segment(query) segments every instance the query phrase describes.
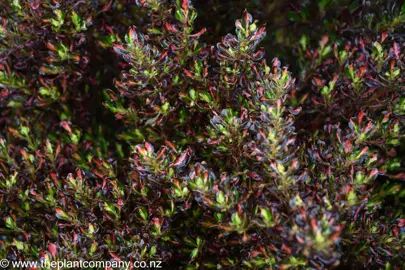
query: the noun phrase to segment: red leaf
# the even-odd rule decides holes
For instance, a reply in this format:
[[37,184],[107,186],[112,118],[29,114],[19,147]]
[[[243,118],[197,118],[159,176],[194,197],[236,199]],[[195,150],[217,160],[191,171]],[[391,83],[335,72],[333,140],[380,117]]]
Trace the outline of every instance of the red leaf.
[[359,43],[363,51],[364,49],[365,51],[365,46],[364,41],[361,36],[359,42]]
[[320,79],[315,77],[313,77],[313,82],[316,86],[320,87],[324,86],[324,82]]
[[161,55],[158,61],[159,62],[165,59],[168,55],[168,51],[164,51]]
[[358,69],[360,70],[360,75],[361,77],[365,75],[363,74],[365,74],[367,70],[366,66],[362,66]]
[[365,154],[365,152],[366,154],[369,148],[367,146],[363,148],[359,155],[361,156]]
[[332,241],[336,241],[339,240],[340,236],[340,232],[336,232],[332,234],[331,234],[330,238]]
[[359,110],[358,117],[357,115],[359,125],[361,125],[364,117],[364,113],[362,109],[360,112]]
[[387,38],[388,34],[387,32],[383,32],[381,36],[381,42],[385,42],[383,41]]
[[204,28],[203,29],[198,32],[198,33],[191,35],[188,36],[190,37],[198,37],[204,34],[207,30],[208,29]]
[[182,0],[182,9],[185,15],[188,13],[189,7],[189,1],[187,0]]
[[125,49],[122,45],[116,44],[114,44],[113,48],[116,53],[121,55],[125,53]]
[[101,12],[105,12],[109,10],[112,4],[113,0],[110,0],[109,3],[106,4],[101,11]]
[[284,243],[282,244],[282,248],[287,254],[291,254],[291,248],[289,247]]
[[266,27],[264,26],[260,28],[255,34],[252,38],[251,40],[254,41],[261,39],[266,33]]
[[399,58],[400,50],[398,43],[394,42],[393,47],[393,51],[397,59]]
[[177,33],[178,31],[175,27],[167,22],[165,22],[165,27],[168,31],[173,33]]
[[192,79],[193,79],[193,74],[192,76],[191,72],[185,69],[183,71],[186,76]]
[[150,143],[146,142],[145,141],[145,146],[146,150],[150,153],[154,153],[154,148]]
[[367,126],[362,130],[362,134],[363,132],[364,134],[369,132],[374,126],[372,122],[373,121],[369,121],[367,124]]
[[138,6],[142,6],[145,5],[146,0],[136,0],[136,2]]
[[134,27],[132,27],[129,31],[129,36],[131,40],[132,41],[134,42],[138,42],[138,36],[136,31]]
[[122,261],[121,259],[117,254],[110,252],[110,255],[114,260],[119,262]]
[[189,157],[191,156],[191,150],[189,147],[187,150],[183,152],[180,156],[175,162],[172,166],[181,167],[185,166]]
[[369,177],[374,180],[378,175],[379,173],[378,169],[375,168],[370,172]]
[[153,217],[153,223],[156,227],[160,227],[160,222],[159,218],[155,217],[154,219]]
[[61,126],[67,131],[68,131],[71,135],[72,131],[67,121],[65,120],[64,120],[61,122]]
[[252,21],[252,17],[251,14],[249,14],[245,9],[244,15],[245,25],[249,25]]
[[274,58],[272,61],[272,67],[275,68],[280,67],[281,63],[278,58]]
[[57,49],[52,43],[48,42],[47,42],[46,46],[49,50],[53,51],[57,51]]
[[252,258],[260,256],[262,253],[258,251],[252,251],[250,254],[250,255]]
[[175,145],[171,142],[167,140],[165,140],[165,144],[171,149],[175,152],[177,153],[177,151]]
[[57,252],[57,248],[55,244],[51,243],[48,245],[48,249],[51,254],[53,258],[56,258]]

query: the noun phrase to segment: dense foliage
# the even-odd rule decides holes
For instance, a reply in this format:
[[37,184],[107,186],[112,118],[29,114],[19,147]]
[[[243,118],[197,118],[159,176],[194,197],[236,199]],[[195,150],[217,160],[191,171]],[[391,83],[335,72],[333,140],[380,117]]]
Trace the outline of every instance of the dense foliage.
[[[292,1],[289,6],[286,1],[233,1],[228,17],[243,14],[235,21],[233,33],[218,37],[231,28],[229,18],[220,18],[216,26],[210,17],[226,9],[226,2],[209,0],[204,8],[197,0],[195,8],[189,0],[168,1],[150,0],[125,1],[13,0],[0,5],[0,257],[12,260],[36,260],[47,258],[73,260],[162,260],[168,269],[344,269],[403,269],[405,265],[405,169],[405,56],[405,5],[397,1]],[[253,19],[252,14],[264,21],[275,18],[266,26]],[[270,15],[279,12],[280,20]]]

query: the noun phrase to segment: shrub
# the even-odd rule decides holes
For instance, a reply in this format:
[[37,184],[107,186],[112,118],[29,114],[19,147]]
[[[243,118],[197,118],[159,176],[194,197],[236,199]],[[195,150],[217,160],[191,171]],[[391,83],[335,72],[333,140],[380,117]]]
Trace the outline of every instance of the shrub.
[[[40,2],[12,1],[1,10],[0,41],[1,135],[0,144],[0,256],[13,260],[63,259],[72,260],[162,260],[168,268],[201,269],[334,269],[339,267],[400,269],[404,267],[404,158],[404,49],[400,23],[405,11],[397,8],[376,23],[370,19],[367,27],[362,26],[361,21],[351,22],[353,35],[347,37],[336,31],[333,38],[324,35],[315,47],[304,34],[294,45],[296,77],[277,59],[266,59],[264,49],[258,46],[266,37],[266,26],[258,24],[247,11],[235,23],[235,34],[227,34],[214,46],[205,28],[198,29],[197,11],[189,1],[137,0],[137,6],[119,1],[44,1]],[[323,1],[320,10],[326,10],[328,1]]]

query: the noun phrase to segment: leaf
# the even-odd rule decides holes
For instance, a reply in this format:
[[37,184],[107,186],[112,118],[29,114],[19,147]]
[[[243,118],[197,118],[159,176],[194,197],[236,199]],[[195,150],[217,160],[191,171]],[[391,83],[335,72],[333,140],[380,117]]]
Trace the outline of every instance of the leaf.
[[167,22],[165,22],[165,25],[164,23],[166,29],[170,32],[174,33],[178,33],[178,29],[173,25],[172,25]]
[[186,151],[185,151],[180,155],[172,166],[177,167],[184,167],[188,161],[191,155],[191,149],[189,148],[187,148]]
[[393,51],[397,59],[399,59],[400,51],[400,49],[398,43],[394,42],[393,47]]
[[93,241],[92,243],[89,251],[90,255],[94,254],[94,253],[97,249],[98,245],[96,241]]
[[375,168],[370,172],[369,177],[370,180],[375,180],[379,174],[379,170],[376,168]]
[[145,126],[155,126],[156,122],[160,116],[159,113],[158,115],[154,116],[156,117],[150,118],[145,122]]
[[244,15],[245,26],[247,26],[251,23],[252,23],[253,20],[252,15],[245,10]]
[[204,28],[202,29],[198,32],[194,34],[188,36],[190,37],[195,38],[199,37],[204,34],[207,30],[208,29]]
[[74,11],[72,11],[72,15],[70,16],[72,16],[72,20],[73,24],[77,27],[80,23],[80,18],[76,12]]
[[71,217],[65,212],[60,208],[55,208],[56,216],[58,219],[67,220],[65,221],[70,221],[71,219]]
[[143,220],[148,220],[148,213],[146,209],[144,208],[139,208],[138,211],[140,215]]
[[72,131],[69,124],[66,120],[62,120],[61,122],[61,126],[70,134],[72,133]]
[[17,226],[16,221],[15,223],[14,219],[10,216],[6,218],[5,223],[6,227],[7,227],[14,230]]
[[272,219],[272,215],[269,209],[268,208],[264,208],[264,207],[259,210],[261,210],[261,214],[265,221],[267,222],[271,222],[273,218]]
[[21,4],[20,6],[20,1],[18,0],[13,0],[12,3],[13,7],[16,9],[22,9]]
[[154,149],[153,145],[148,142],[145,142],[145,148],[149,154],[153,154],[154,153]]
[[362,124],[364,116],[364,114],[363,110],[360,110],[357,116],[357,120],[360,126]]
[[104,205],[103,206],[105,211],[110,214],[114,216],[114,217],[118,217],[117,209],[116,208],[114,204],[112,203],[104,202]]
[[175,18],[180,21],[184,21],[185,19],[185,17],[183,13],[180,9],[177,9],[175,13]]
[[244,30],[240,20],[236,20],[235,22],[235,26],[237,29]]
[[320,5],[322,9],[326,7],[332,0],[321,0],[321,1]]
[[168,112],[169,108],[170,108],[170,104],[167,102],[165,102],[161,107],[161,112],[164,113]]
[[[388,33],[387,32],[383,32],[381,35],[381,42],[385,42],[383,41],[388,37]],[[404,4],[405,6],[405,3]]]
[[134,45],[136,41],[137,42],[138,41],[138,37],[135,27],[131,27],[128,33],[125,37],[125,39],[126,43],[130,46]]
[[107,12],[111,7],[113,0],[110,0],[103,8],[101,11],[102,12]]
[[232,220],[232,222],[237,228],[241,226],[242,222],[240,217],[238,213],[233,213],[231,218]]
[[194,248],[191,253],[190,256],[191,258],[195,258],[197,256],[199,249],[198,248]]
[[189,97],[190,95],[191,100],[195,100],[196,98],[196,91],[193,89],[192,88],[189,92]]
[[345,154],[351,153],[352,149],[352,145],[353,146],[350,140],[348,138],[344,143],[344,150]]
[[48,249],[54,259],[55,258],[57,257],[57,248],[55,244],[51,243],[48,245]]
[[351,205],[355,204],[357,200],[357,196],[355,192],[354,191],[350,191],[348,195],[348,204]]
[[253,41],[261,40],[265,37],[266,33],[266,27],[264,26],[262,27],[257,31],[256,32],[252,38],[250,39]]
[[182,9],[184,14],[187,14],[189,9],[189,0],[182,0]]
[[220,205],[224,204],[225,200],[225,197],[223,192],[221,191],[219,191],[216,195],[216,200]]
[[153,246],[150,248],[149,255],[151,257],[156,254],[157,250],[156,246]]
[[204,101],[205,102],[210,103],[212,102],[212,98],[210,94],[208,92],[202,91],[198,93],[200,94],[199,95],[200,99]]
[[194,78],[191,72],[185,69],[183,71],[184,75],[185,75],[190,78],[193,79]]

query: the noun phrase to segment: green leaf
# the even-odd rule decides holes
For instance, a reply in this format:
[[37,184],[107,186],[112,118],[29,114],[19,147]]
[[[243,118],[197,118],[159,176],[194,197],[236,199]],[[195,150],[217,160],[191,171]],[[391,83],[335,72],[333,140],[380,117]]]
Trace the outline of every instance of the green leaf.
[[20,0],[13,0],[12,3],[14,9],[16,9],[21,10],[22,8],[20,2]]
[[71,219],[71,217],[65,212],[60,208],[56,208],[55,210],[56,214],[56,216],[58,219],[67,220],[65,221],[70,221]]
[[26,137],[27,136],[29,135],[30,129],[28,127],[24,126],[22,126],[20,130],[21,134]]
[[182,10],[181,9],[177,9],[175,13],[175,17],[177,20],[182,22],[182,20],[183,22],[185,17]]
[[20,251],[24,250],[24,243],[15,239],[14,240],[12,244]]
[[196,98],[196,91],[193,89],[192,88],[189,92],[189,95],[192,100],[195,100]]
[[72,11],[72,20],[73,24],[77,27],[79,25],[81,20],[77,13],[74,11]]
[[348,195],[348,201],[349,205],[352,205],[356,203],[357,201],[357,196],[355,192],[354,191],[350,191]]
[[114,204],[112,203],[104,202],[104,205],[103,206],[105,211],[110,214],[114,216],[114,217],[118,217],[118,213],[116,208]]
[[208,103],[211,103],[212,102],[212,98],[210,94],[208,92],[202,91],[200,93],[199,91],[199,95],[200,99]]
[[241,226],[242,222],[242,221],[238,213],[233,213],[231,218],[232,220],[232,222],[237,228]]
[[191,258],[195,258],[197,255],[199,250],[197,249],[199,248],[194,248],[191,253],[190,256]]
[[91,244],[89,252],[90,254],[94,254],[94,253],[97,249],[98,245],[96,241],[95,241]]
[[268,208],[264,208],[264,207],[260,209],[261,213],[261,215],[265,221],[270,222],[273,220],[272,215],[269,209]]
[[148,213],[146,209],[144,208],[139,208],[138,211],[142,219],[146,221],[147,219],[148,221]]
[[363,184],[365,179],[365,177],[361,172],[357,172],[356,175],[356,183],[359,184]]
[[7,227],[14,230],[16,227],[17,229],[17,225],[16,223],[11,216],[10,216],[6,218],[5,223],[6,227]]
[[223,192],[221,191],[220,191],[216,194],[216,198],[217,202],[221,205],[224,204],[225,200],[225,197]]

